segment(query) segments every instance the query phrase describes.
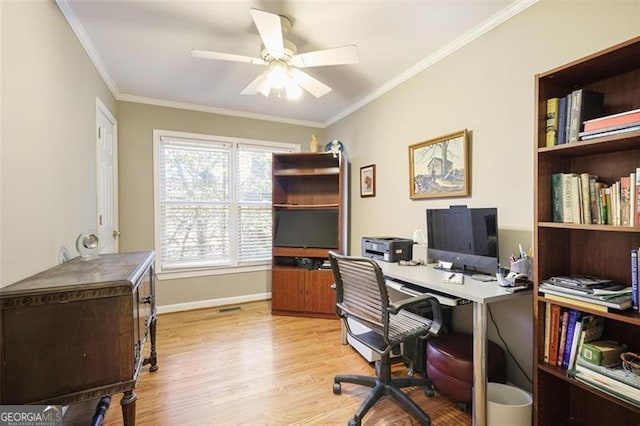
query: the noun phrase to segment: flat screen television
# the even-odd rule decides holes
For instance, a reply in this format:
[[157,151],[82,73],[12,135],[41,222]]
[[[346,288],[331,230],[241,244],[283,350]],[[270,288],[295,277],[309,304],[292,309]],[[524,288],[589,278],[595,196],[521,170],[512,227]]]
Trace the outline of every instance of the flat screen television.
[[436,259],[440,261],[453,263],[453,270],[488,272],[494,274],[499,265],[498,242],[497,208],[468,208],[464,206],[452,206],[447,209],[426,209],[427,229],[427,246],[428,257]]
[[284,210],[276,210],[274,220],[274,224],[273,247],[279,247],[324,248],[338,248],[339,218],[337,209],[288,209]]

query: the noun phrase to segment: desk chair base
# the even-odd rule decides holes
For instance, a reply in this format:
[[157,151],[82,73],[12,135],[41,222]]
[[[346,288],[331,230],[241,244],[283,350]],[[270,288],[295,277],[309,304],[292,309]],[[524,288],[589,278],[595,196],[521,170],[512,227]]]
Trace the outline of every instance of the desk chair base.
[[383,355],[381,360],[376,363],[376,369],[378,373],[378,377],[355,375],[336,375],[334,379],[333,393],[337,395],[341,393],[341,383],[351,383],[371,387],[373,389],[357,410],[353,418],[348,422],[349,426],[359,426],[366,413],[370,410],[377,401],[386,396],[394,400],[408,412],[418,419],[422,425],[427,426],[431,424],[430,418],[418,405],[399,389],[405,387],[425,387],[425,394],[430,397],[434,394],[431,381],[427,378],[409,377],[403,377],[391,378],[391,365],[388,355]]

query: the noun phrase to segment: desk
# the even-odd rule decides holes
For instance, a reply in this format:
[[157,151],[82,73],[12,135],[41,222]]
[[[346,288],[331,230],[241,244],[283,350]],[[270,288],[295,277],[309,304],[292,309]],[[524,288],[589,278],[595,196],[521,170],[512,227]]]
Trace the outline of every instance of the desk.
[[486,369],[487,341],[486,334],[487,304],[512,298],[529,293],[525,292],[517,293],[509,293],[495,282],[481,282],[465,276],[464,284],[455,284],[441,283],[443,271],[434,269],[433,265],[423,266],[401,266],[397,263],[379,262],[379,264],[385,276],[392,279],[401,280],[426,289],[433,290],[471,301],[473,305],[473,338],[474,348],[473,352],[474,374],[473,403],[473,425],[485,426],[487,422],[486,395],[487,381]]

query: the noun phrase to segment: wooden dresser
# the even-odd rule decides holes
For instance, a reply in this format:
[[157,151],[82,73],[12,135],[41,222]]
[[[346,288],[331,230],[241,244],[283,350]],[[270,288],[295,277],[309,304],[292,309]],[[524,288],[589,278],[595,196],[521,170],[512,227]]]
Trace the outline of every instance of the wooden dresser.
[[[0,404],[39,404],[66,405],[123,392],[122,405],[123,419],[126,426],[135,424],[135,387],[142,365],[151,364],[150,371],[158,370],[155,343],[156,317],[153,264],[155,256],[153,251],[101,255],[96,259],[84,261],[79,257],[11,285],[0,289]],[[148,336],[151,344],[149,356],[145,359],[143,351]]]

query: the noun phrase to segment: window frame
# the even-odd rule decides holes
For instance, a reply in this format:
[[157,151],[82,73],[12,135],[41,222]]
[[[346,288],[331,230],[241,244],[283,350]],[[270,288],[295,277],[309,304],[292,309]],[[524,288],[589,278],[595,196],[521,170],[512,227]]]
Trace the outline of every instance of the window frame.
[[230,173],[229,190],[231,211],[229,236],[231,240],[231,249],[232,257],[237,261],[238,257],[237,226],[238,228],[237,207],[242,204],[237,199],[237,166],[239,146],[252,146],[269,149],[280,152],[288,152],[295,153],[300,152],[301,148],[299,144],[261,140],[187,132],[153,129],[153,173],[154,199],[153,203],[154,215],[154,247],[157,254],[155,262],[155,272],[159,279],[175,279],[269,270],[271,269],[271,260],[239,265],[229,265],[217,266],[209,265],[197,267],[179,267],[163,268],[160,255],[162,247],[161,234],[160,178],[160,149],[163,143],[163,139],[192,140],[201,143],[224,144],[230,145]]

